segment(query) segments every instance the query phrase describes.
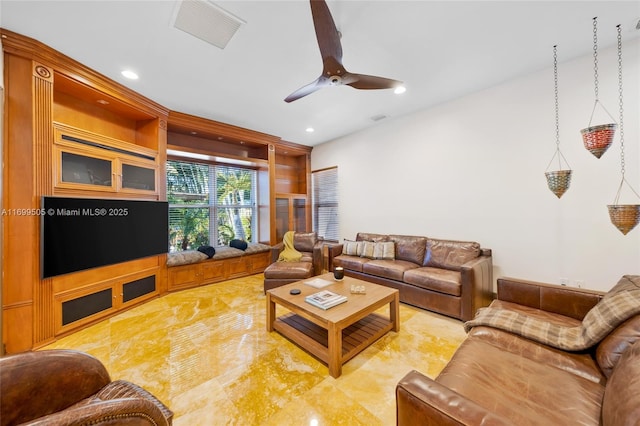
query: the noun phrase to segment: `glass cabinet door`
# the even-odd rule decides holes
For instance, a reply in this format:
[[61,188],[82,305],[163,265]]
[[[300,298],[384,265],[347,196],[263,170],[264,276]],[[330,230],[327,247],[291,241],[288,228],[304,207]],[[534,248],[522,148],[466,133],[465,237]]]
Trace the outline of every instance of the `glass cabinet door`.
[[67,183],[71,183],[95,185],[110,187],[112,186],[112,161],[95,157],[81,155],[69,152],[61,152],[61,181]]
[[295,195],[289,195],[281,194],[276,197],[276,238],[278,242],[282,241],[284,234],[288,231],[303,232],[307,232],[306,213],[307,204],[305,196]]
[[282,240],[286,232],[290,230],[289,217],[290,219],[289,210],[289,198],[276,198],[276,237],[278,242]]
[[124,163],[122,163],[122,180],[121,185],[123,189],[131,189],[140,190],[155,191],[156,173],[156,169],[154,168]]
[[293,227],[294,231],[299,232],[306,232],[306,200],[299,198],[293,198]]

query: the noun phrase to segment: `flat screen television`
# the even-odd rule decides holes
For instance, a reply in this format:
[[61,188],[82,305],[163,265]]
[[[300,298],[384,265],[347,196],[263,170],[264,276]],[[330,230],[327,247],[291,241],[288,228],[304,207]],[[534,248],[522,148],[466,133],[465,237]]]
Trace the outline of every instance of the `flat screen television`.
[[42,200],[41,231],[41,263],[42,277],[45,278],[165,253],[168,251],[168,203],[161,201],[148,201],[55,197],[44,196]]

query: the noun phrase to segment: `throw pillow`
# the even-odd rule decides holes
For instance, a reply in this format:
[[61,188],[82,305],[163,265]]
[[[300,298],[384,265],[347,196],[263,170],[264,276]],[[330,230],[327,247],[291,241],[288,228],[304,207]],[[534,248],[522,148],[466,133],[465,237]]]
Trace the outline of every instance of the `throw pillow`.
[[374,253],[375,245],[376,243],[369,241],[364,241],[362,246],[362,250],[360,256],[366,258],[373,259],[375,258]]
[[356,256],[360,256],[362,250],[363,242],[359,241],[353,241],[344,239],[343,252],[343,254],[348,255]]
[[391,241],[389,242],[378,242],[374,243],[373,255],[375,259],[380,259],[391,260],[395,259],[395,243]]
[[208,258],[212,258],[215,254],[215,248],[211,246],[201,246],[196,250],[207,255]]
[[242,250],[246,250],[248,246],[247,242],[242,240],[236,239],[234,239],[230,241],[229,246],[235,248]]

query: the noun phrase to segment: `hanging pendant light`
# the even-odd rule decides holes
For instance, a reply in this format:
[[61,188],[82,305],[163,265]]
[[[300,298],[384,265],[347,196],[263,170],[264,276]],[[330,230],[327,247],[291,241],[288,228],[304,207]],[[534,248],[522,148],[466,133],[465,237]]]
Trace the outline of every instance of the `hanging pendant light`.
[[[598,62],[597,51],[598,47],[597,36],[597,17],[593,17],[593,38],[594,44],[593,48],[594,66],[594,80],[595,100],[588,127],[580,131],[582,135],[584,145],[587,150],[593,154],[596,158],[600,158],[607,150],[610,146],[613,140],[616,128],[615,120],[599,101],[598,80]],[[612,119],[613,123],[592,126],[593,117],[598,104],[607,114]]]
[[[555,113],[556,137],[556,151],[549,164],[547,167],[548,170],[556,157],[557,157],[559,170],[551,171],[545,171],[548,187],[560,199],[570,185],[572,171],[560,150],[559,123],[558,83],[557,60],[557,45],[553,45],[554,72]],[[567,166],[567,169],[563,169],[561,160],[563,160]]]
[[636,192],[626,180],[625,175],[624,142],[623,111],[623,90],[622,67],[621,25],[617,25],[618,36],[618,66],[619,88],[619,101],[620,115],[619,119],[620,129],[621,159],[621,181],[613,205],[607,205],[611,222],[625,235],[635,227],[640,221],[640,204],[619,204],[620,193],[625,183],[640,200],[640,195]]

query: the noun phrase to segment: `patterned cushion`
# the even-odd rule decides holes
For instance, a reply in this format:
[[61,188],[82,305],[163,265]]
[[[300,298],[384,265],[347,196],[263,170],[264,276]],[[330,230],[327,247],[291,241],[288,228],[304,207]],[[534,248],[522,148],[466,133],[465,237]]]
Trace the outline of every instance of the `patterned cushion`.
[[368,241],[366,241],[362,243],[362,248],[360,256],[365,258],[374,259],[374,251],[375,245],[376,243]]
[[223,259],[242,256],[244,253],[244,251],[235,248],[223,246],[218,246],[220,247],[216,247],[216,252],[212,259]]
[[172,253],[169,253],[167,257],[167,266],[175,266],[196,263],[204,260],[209,257],[205,254],[196,250],[192,250],[188,251],[184,251]]
[[598,343],[622,323],[633,316],[640,313],[640,275],[625,275],[619,281],[585,316],[581,324],[575,327],[562,326],[509,310],[489,307],[480,309],[473,320],[467,322],[463,325],[467,331],[474,326],[483,325],[502,329],[557,348],[570,351],[583,350],[591,347]]
[[343,247],[343,251],[342,253],[346,255],[359,256],[361,255],[364,242],[360,241],[356,241],[346,240],[345,238]]
[[374,243],[374,251],[373,253],[374,259],[378,259],[391,260],[395,259],[395,243],[391,241],[389,242],[378,242]]
[[247,248],[244,252],[248,254],[252,254],[259,253],[269,251],[271,248],[271,246],[265,244],[257,243],[249,243]]

